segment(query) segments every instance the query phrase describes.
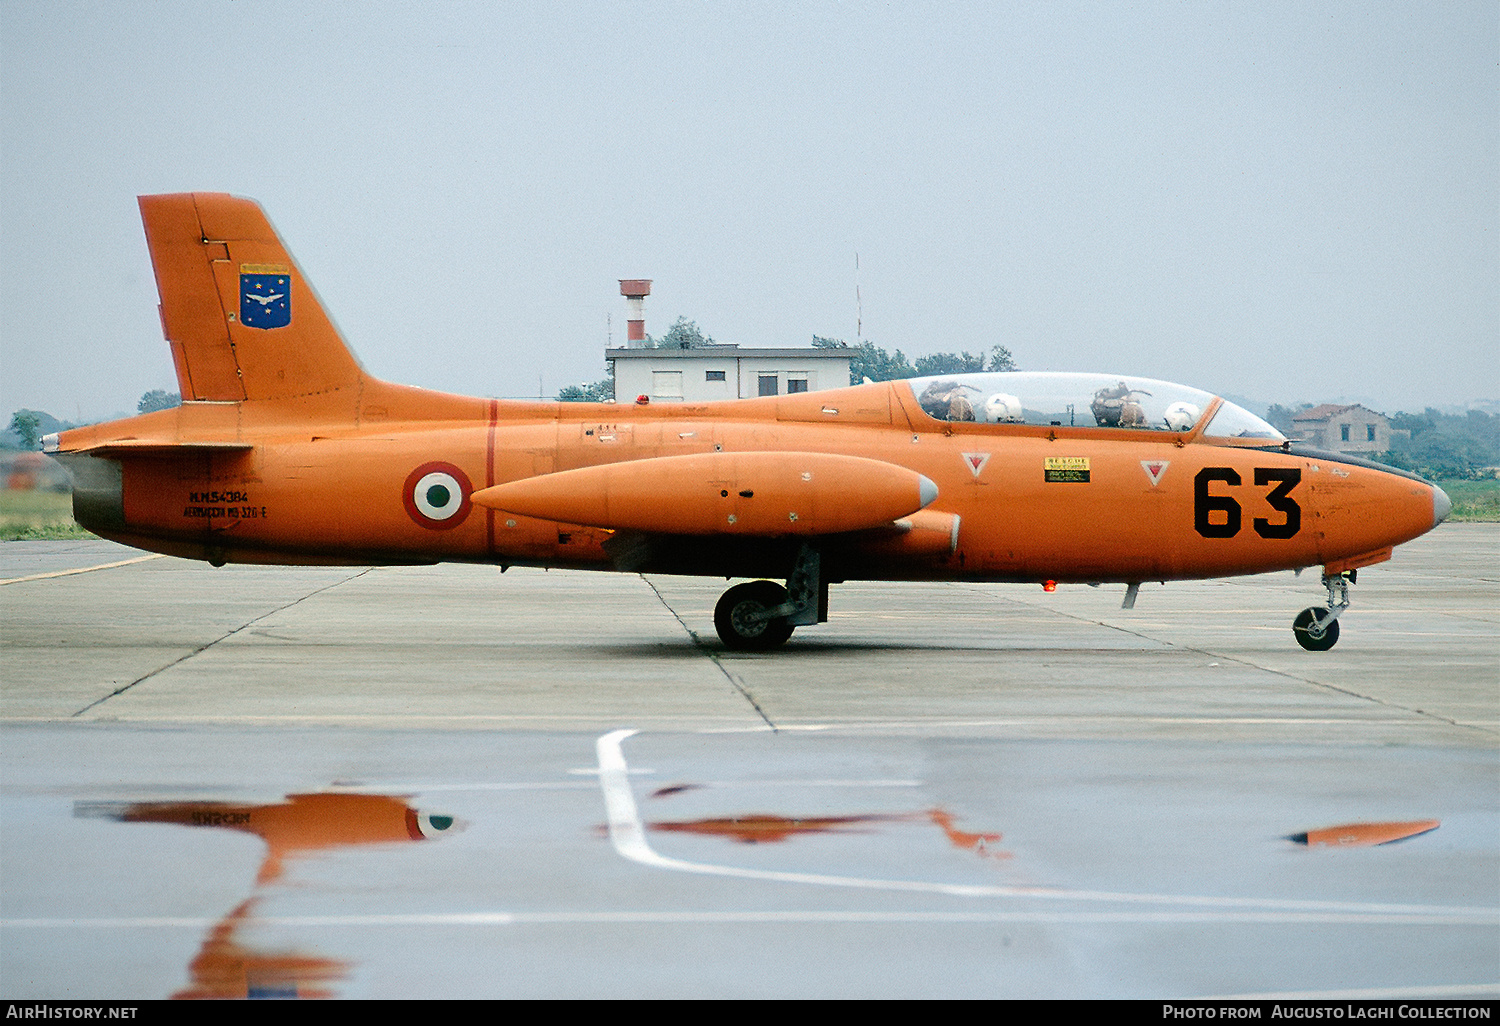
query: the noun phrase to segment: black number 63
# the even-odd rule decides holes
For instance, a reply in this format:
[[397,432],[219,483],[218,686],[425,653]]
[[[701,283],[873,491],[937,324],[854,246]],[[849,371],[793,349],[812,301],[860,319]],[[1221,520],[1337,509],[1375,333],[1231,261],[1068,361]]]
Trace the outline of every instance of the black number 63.
[[[1240,486],[1242,477],[1234,469],[1225,467],[1206,467],[1196,475],[1194,489],[1194,525],[1197,532],[1205,538],[1228,538],[1237,535],[1242,525],[1241,505],[1232,496],[1210,494],[1209,487],[1212,482],[1220,481],[1230,486]],[[1266,496],[1267,503],[1285,517],[1281,523],[1272,523],[1266,518],[1254,517],[1253,526],[1257,534],[1266,539],[1290,539],[1299,532],[1301,524],[1301,507],[1289,494],[1301,482],[1301,470],[1294,468],[1254,468],[1254,485],[1263,486],[1275,482],[1276,486]],[[1223,522],[1216,523],[1209,518],[1211,513],[1223,513]]]

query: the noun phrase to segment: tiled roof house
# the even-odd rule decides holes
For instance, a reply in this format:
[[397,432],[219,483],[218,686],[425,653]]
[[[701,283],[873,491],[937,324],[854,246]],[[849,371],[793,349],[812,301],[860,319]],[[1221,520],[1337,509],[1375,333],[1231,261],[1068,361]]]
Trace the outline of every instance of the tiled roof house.
[[1358,405],[1323,404],[1297,413],[1293,417],[1293,436],[1325,449],[1347,452],[1382,453],[1390,449],[1391,430],[1389,420],[1385,415]]

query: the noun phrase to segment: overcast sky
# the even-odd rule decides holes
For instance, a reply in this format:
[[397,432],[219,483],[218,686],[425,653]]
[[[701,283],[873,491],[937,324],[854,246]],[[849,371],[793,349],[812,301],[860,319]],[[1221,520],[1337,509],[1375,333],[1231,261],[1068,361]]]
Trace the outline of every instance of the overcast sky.
[[367,369],[381,378],[471,394],[523,396],[602,376],[608,318],[621,345],[625,313],[617,278],[654,278],[645,314],[653,334],[685,315],[720,342],[805,346],[814,334],[855,340],[857,252],[865,339],[910,355],[1007,345],[1026,370],[1116,370],[1274,402],[1362,400],[1388,412],[1500,396],[1500,8],[1492,1],[1399,3],[485,3],[59,2],[0,0],[0,421],[21,406],[87,419],[129,409],[148,388],[176,389],[135,200],[137,194],[221,190],[260,201]]

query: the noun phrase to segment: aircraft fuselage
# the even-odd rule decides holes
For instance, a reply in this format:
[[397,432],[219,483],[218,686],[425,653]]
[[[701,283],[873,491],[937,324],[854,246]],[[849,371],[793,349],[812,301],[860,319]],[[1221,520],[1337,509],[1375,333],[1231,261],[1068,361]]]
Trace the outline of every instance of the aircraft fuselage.
[[[701,405],[529,404],[409,392],[415,404],[443,406],[447,418],[407,420],[364,412],[355,423],[256,424],[254,404],[197,403],[109,425],[111,439],[133,434],[145,451],[133,456],[122,446],[92,457],[119,465],[118,496],[79,490],[78,520],[95,532],[136,546],[221,562],[425,563],[444,560],[615,570],[619,557],[606,547],[619,530],[516,515],[471,503],[443,520],[425,516],[410,502],[411,476],[422,467],[446,467],[469,491],[574,469],[702,452],[851,453],[915,471],[937,484],[938,497],[925,511],[959,518],[952,544],[903,545],[879,532],[852,532],[824,540],[836,551],[837,579],[941,579],[1088,582],[1184,579],[1329,565],[1384,551],[1433,527],[1434,489],[1421,480],[1326,454],[1208,443],[1187,433],[1158,438],[1120,430],[931,421],[894,382],[790,397]],[[674,544],[657,537],[640,569],[732,576],[769,576],[781,571],[788,546],[760,536],[737,536],[727,523],[712,544],[684,535]],[[172,444],[234,441],[244,449],[149,450],[149,439]],[[734,491],[726,510],[754,504]],[[685,498],[663,493],[664,506]]]

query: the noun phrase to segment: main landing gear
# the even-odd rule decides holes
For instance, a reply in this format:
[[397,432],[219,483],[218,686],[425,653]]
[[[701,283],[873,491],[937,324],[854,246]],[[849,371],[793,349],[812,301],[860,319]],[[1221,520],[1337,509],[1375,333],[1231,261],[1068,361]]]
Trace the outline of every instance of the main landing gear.
[[1308,651],[1325,651],[1331,649],[1339,638],[1338,618],[1349,606],[1349,585],[1355,583],[1357,571],[1347,571],[1340,574],[1324,576],[1322,580],[1328,592],[1327,610],[1311,607],[1299,613],[1293,622],[1293,632],[1299,645]]
[[821,561],[817,549],[804,543],[800,548],[786,588],[772,581],[755,581],[731,587],[717,603],[714,617],[717,634],[728,649],[743,651],[765,651],[782,645],[790,638],[796,626],[816,624],[827,620],[828,586],[821,574]]

